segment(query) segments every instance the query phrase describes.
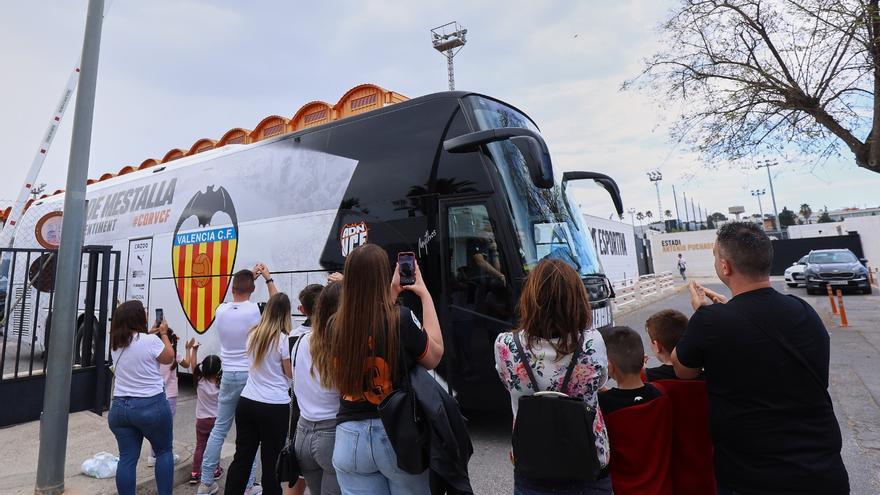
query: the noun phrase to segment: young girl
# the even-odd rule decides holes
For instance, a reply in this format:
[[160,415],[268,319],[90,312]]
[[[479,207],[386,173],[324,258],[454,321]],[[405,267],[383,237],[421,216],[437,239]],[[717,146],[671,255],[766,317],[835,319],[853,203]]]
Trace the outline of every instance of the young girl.
[[[210,355],[192,369],[193,378],[197,393],[196,416],[196,429],[197,441],[193,457],[191,476],[189,483],[193,485],[199,483],[201,476],[201,467],[206,443],[216,420],[221,374],[221,359],[215,355]],[[199,343],[193,338],[187,345],[189,363],[197,363]],[[219,478],[222,474],[222,469],[218,466],[214,472],[214,479]]]
[[[430,493],[428,469],[418,474],[409,474],[398,468],[396,454],[392,449],[378,411],[378,404],[400,385],[403,375],[418,363],[431,370],[439,363],[444,349],[439,322],[433,301],[417,266],[415,285],[401,286],[396,268],[393,277],[388,255],[382,248],[374,244],[366,244],[355,249],[346,257],[342,294],[339,308],[329,325],[330,339],[330,358],[316,365],[317,373],[329,388],[338,389],[340,398],[332,463],[343,493],[366,493],[378,495],[404,493],[417,495]],[[410,290],[421,299],[424,325],[408,308],[397,306],[396,301],[402,290]]]
[[[163,377],[165,392],[171,411],[172,421],[176,413],[176,409],[178,394],[178,379],[177,375],[178,363],[185,368],[190,368],[190,363],[188,356],[178,353],[178,345],[179,339],[170,327],[168,330],[168,337],[171,343],[174,354],[174,359],[172,363],[168,364],[160,364],[160,373]],[[151,454],[148,458],[147,465],[152,467],[156,462],[155,452],[151,450]],[[179,455],[173,454],[175,465],[179,459]],[[186,348],[189,349],[194,339],[186,343]]]
[[300,417],[296,426],[295,451],[303,476],[311,494],[318,495],[337,495],[341,493],[332,461],[335,440],[336,418],[339,407],[339,394],[335,389],[323,386],[321,382],[327,382],[317,372],[316,368],[320,369],[319,362],[325,367],[329,356],[330,335],[328,331],[328,322],[337,309],[342,290],[341,282],[333,282],[324,287],[318,296],[316,305],[311,316],[312,330],[302,336],[293,353],[294,391],[300,406]]

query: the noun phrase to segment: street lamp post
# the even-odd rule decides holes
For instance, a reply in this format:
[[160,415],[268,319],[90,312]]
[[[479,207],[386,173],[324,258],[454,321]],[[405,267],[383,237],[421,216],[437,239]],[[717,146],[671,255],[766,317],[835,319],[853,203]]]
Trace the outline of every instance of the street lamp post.
[[[663,217],[663,213],[660,195],[659,190],[659,183],[662,179],[662,173],[658,170],[654,170],[647,172],[649,179],[655,186],[657,196],[658,208],[658,218],[662,222]],[[665,232],[665,223],[663,231]]]
[[766,189],[756,189],[751,191],[751,196],[757,197],[759,206],[760,222],[763,229],[764,223],[764,217],[761,198],[766,193]]
[[636,213],[636,209],[632,208],[630,208],[626,211],[630,214],[631,218],[631,223],[634,227],[635,225],[635,221],[634,214]]
[[776,202],[772,176],[770,172],[770,167],[778,165],[778,161],[774,160],[766,159],[757,161],[758,165],[756,168],[766,168],[767,172],[774,214],[775,230],[781,230]]

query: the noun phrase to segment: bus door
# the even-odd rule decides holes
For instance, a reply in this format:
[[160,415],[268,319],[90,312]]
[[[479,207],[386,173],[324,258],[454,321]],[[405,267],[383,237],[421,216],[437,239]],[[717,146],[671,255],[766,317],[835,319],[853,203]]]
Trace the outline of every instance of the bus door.
[[509,253],[505,252],[503,238],[490,201],[486,199],[473,200],[441,201],[444,284],[442,308],[450,334],[446,339],[446,355],[450,358],[449,379],[460,400],[471,407],[489,403],[487,394],[503,392],[494,365],[494,341],[498,334],[511,329],[515,318],[513,295],[515,291],[511,284]]

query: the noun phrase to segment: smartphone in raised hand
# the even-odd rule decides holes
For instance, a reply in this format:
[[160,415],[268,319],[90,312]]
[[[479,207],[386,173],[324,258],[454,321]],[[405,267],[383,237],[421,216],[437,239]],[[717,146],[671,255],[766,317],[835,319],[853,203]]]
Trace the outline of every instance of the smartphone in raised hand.
[[164,310],[161,308],[156,308],[155,312],[156,316],[155,322],[156,326],[159,326],[164,320]]
[[400,252],[398,256],[399,278],[401,286],[414,285],[416,282],[415,254],[412,252]]

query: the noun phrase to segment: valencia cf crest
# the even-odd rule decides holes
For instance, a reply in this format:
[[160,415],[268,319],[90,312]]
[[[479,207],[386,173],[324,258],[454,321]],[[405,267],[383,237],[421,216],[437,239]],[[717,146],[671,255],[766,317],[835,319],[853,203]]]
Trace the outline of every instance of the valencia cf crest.
[[172,251],[173,271],[178,298],[189,321],[196,332],[203,333],[212,325],[216,309],[224,299],[230,282],[237,249],[238,230],[237,217],[233,203],[226,189],[221,187],[208,186],[206,190],[197,192],[186,205],[175,227]]

